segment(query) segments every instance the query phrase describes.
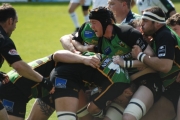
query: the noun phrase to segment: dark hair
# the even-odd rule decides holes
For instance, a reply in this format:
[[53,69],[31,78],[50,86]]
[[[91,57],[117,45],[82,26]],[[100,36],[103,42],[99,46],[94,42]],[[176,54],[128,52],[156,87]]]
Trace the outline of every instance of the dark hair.
[[171,17],[167,19],[166,23],[169,27],[170,26],[180,25],[180,13],[177,13],[171,16]]
[[163,17],[166,18],[166,16],[164,12],[160,7],[156,6],[152,7],[151,7],[145,10],[146,12],[150,12],[155,14],[159,16],[159,17]]
[[102,25],[103,29],[103,35],[105,33],[106,27],[110,24],[112,24],[116,22],[115,18],[112,12],[113,11],[108,10],[108,8],[100,6],[101,7],[94,8],[94,9],[90,11],[89,15],[89,19],[95,19],[99,21]]
[[1,23],[6,22],[7,19],[9,18],[13,18],[13,21],[15,19],[16,15],[16,11],[11,5],[7,3],[3,3],[0,7],[0,22],[3,22]]

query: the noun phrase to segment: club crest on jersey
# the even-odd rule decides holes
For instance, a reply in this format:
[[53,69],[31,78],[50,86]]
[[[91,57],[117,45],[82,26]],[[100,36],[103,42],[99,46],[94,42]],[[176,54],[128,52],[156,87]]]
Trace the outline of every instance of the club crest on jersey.
[[9,50],[8,54],[13,55],[19,55],[15,49],[10,49],[12,50]]
[[86,38],[90,38],[94,36],[94,32],[92,31],[86,31],[85,30],[84,35]]
[[56,77],[55,80],[55,87],[58,88],[66,88],[67,80],[65,79]]
[[13,112],[14,102],[4,99],[3,100],[3,105],[7,111],[12,112]]
[[158,57],[162,57],[166,55],[166,46],[164,45],[162,46],[160,46],[158,50]]
[[125,44],[121,41],[120,40],[119,44],[121,47],[125,47]]

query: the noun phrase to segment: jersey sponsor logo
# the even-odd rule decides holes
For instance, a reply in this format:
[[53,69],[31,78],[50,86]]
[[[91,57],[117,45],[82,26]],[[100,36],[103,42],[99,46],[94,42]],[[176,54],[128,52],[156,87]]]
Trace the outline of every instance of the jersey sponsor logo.
[[110,47],[107,47],[104,51],[105,55],[109,55],[112,51]]
[[121,41],[120,40],[119,44],[121,47],[125,47],[125,44]]
[[56,77],[55,80],[55,87],[58,88],[66,88],[67,80],[65,79]]
[[13,112],[14,102],[4,99],[3,100],[3,105],[7,111],[12,112]]
[[9,50],[8,54],[13,55],[19,55],[18,52],[14,49],[10,49],[12,50]]
[[112,59],[108,58],[106,59],[105,59],[101,65],[101,67],[105,68]]
[[95,35],[93,31],[86,31],[85,30],[84,35],[86,38],[91,38]]
[[158,50],[158,57],[162,57],[166,55],[166,46],[164,45],[162,46],[160,46]]

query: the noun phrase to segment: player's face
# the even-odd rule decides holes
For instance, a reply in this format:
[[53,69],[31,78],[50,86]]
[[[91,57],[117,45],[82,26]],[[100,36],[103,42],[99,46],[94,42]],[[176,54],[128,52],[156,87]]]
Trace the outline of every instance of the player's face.
[[180,25],[176,25],[174,26],[170,26],[178,35],[179,37],[180,35]]
[[101,23],[97,20],[93,19],[90,20],[92,31],[93,29],[97,37],[102,37],[103,33],[102,27]]
[[123,13],[122,8],[123,10],[123,3],[118,0],[108,0],[108,7],[113,13],[116,18],[119,14],[121,14],[122,11]]
[[142,23],[141,24],[143,33],[147,36],[150,36],[154,34],[155,32],[156,31],[154,22],[151,21],[146,19],[142,19]]
[[9,18],[8,21],[8,28],[7,33],[10,37],[12,33],[16,28],[16,24],[18,21],[18,17],[17,16],[13,19],[14,18]]

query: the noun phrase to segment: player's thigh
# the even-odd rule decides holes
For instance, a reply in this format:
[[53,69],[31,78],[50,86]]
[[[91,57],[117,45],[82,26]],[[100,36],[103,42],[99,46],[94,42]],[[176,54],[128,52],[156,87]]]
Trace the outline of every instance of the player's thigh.
[[4,108],[0,110],[0,120],[8,120],[8,115],[5,108]]
[[[54,108],[47,104],[43,101],[40,99],[36,99],[29,115],[27,119],[28,120],[46,120],[51,116],[54,111]],[[48,98],[47,96],[45,99],[42,100],[48,101]],[[46,98],[47,100],[45,100]]]

